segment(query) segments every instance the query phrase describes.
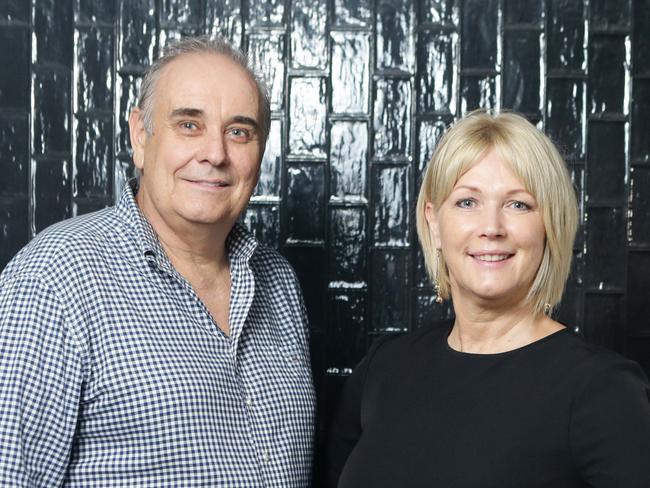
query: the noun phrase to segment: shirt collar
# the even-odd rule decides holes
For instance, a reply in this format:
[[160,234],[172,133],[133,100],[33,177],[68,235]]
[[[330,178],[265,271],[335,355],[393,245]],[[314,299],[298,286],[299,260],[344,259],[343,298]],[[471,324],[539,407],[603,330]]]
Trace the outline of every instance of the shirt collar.
[[149,222],[141,211],[136,202],[135,195],[138,190],[138,182],[134,177],[126,184],[116,207],[116,213],[127,225],[135,234],[138,247],[143,256],[156,258],[160,261],[161,260],[167,261],[164,251],[156,234]]
[[246,227],[240,223],[235,223],[229,234],[226,243],[230,258],[234,258],[248,262],[257,248],[259,243]]
[[[134,231],[140,251],[144,256],[155,258],[160,264],[168,263],[167,257],[153,228],[136,203],[135,196],[138,190],[138,181],[134,178],[125,185],[123,192],[116,206],[116,214]],[[253,255],[259,243],[247,229],[241,223],[236,223],[231,230],[226,241],[226,245],[230,258],[248,262]]]

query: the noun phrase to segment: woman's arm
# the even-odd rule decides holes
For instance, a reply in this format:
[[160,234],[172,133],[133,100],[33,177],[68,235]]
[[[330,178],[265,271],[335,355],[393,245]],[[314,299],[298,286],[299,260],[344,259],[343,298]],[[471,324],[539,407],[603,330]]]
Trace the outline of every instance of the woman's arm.
[[640,367],[636,363],[621,358],[609,359],[603,367],[596,369],[582,389],[577,395],[572,408],[570,438],[573,455],[580,473],[584,480],[595,488],[650,488],[650,387],[647,379]]

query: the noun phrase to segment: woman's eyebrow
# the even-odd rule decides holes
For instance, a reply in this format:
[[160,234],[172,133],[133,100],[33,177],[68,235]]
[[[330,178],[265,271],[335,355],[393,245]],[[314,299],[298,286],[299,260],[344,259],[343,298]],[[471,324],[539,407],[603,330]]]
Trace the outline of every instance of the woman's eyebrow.
[[[482,193],[482,191],[477,187],[469,185],[462,185],[454,187],[452,191],[456,191],[461,189],[468,190],[475,193]],[[506,192],[506,195],[510,196],[515,194],[524,193],[528,195],[533,196],[526,189],[522,187],[523,188],[515,188]]]

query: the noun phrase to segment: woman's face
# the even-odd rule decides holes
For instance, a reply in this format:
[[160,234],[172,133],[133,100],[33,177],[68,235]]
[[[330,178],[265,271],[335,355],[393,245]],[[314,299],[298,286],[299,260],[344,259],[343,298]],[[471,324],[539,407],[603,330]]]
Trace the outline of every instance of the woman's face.
[[449,273],[452,297],[456,306],[468,300],[486,306],[516,306],[525,299],[535,277],[543,256],[545,241],[545,231],[539,207],[535,198],[524,189],[524,185],[510,170],[496,151],[492,150],[460,178],[448,197],[436,212],[430,203],[426,208],[426,217],[433,240],[441,252]]

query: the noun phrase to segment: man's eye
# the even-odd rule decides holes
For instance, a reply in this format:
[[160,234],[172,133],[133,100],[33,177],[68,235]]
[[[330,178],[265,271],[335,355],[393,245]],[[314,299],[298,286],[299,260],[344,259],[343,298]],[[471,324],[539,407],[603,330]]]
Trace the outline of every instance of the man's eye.
[[250,132],[242,128],[233,128],[229,130],[230,135],[238,139],[248,139],[250,136]]
[[198,125],[193,122],[182,122],[180,125],[180,127],[184,130],[189,131],[193,131],[198,129]]

